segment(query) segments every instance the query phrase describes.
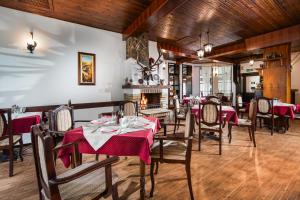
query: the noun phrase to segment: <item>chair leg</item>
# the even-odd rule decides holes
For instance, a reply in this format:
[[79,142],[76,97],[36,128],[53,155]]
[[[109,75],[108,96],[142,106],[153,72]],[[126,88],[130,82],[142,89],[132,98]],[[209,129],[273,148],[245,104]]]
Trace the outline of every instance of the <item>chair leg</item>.
[[198,132],[198,138],[199,136],[198,141],[198,151],[201,151],[201,144],[202,136],[200,128]]
[[112,186],[112,199],[115,200],[119,200],[118,189],[117,182],[116,184]]
[[220,132],[219,135],[219,155],[222,155],[222,132]]
[[248,130],[250,141],[252,141],[252,129],[249,125]]
[[177,123],[177,119],[175,119],[174,128],[173,134],[175,134],[176,130]]
[[9,177],[12,177],[13,175],[13,169],[14,155],[13,147],[12,145],[9,149]]
[[19,156],[21,161],[23,162],[23,144],[22,137],[19,142],[20,145],[19,150]]
[[274,119],[271,119],[271,135],[273,135],[274,129]]
[[154,189],[155,185],[154,172],[154,162],[151,162],[150,171],[151,185],[150,197],[153,197]]
[[190,194],[191,200],[194,200],[194,197],[192,187],[191,173],[190,164],[188,163],[187,162],[185,166],[186,170],[187,178],[189,190]]
[[158,174],[159,162],[157,160],[156,165],[155,174]]
[[180,119],[178,119],[177,130],[180,128]]
[[259,118],[260,128],[262,128],[262,120],[263,119]]
[[254,147],[256,147],[255,133],[255,131],[253,127],[251,129],[252,135],[252,139]]
[[232,125],[230,124],[228,124],[228,131],[229,143],[231,143],[232,137]]

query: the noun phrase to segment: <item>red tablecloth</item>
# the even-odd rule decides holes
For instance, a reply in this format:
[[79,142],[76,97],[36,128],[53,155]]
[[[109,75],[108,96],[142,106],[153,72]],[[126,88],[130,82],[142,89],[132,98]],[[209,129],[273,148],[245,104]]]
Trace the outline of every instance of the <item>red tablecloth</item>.
[[[103,154],[115,156],[139,156],[141,160],[142,160],[147,164],[151,163],[150,149],[153,143],[153,138],[155,133],[157,133],[160,128],[160,123],[158,119],[153,117],[144,117],[149,120],[156,123],[156,130],[153,132],[151,129],[122,134],[113,136],[99,149],[96,152],[85,139],[83,133],[82,127],[77,128],[69,131],[65,134],[63,139],[62,144],[66,144],[81,139],[83,139],[78,145],[79,152],[85,154]],[[72,148],[65,148],[59,151],[58,157],[63,161],[65,167],[70,167],[70,156],[69,156],[72,152]]]
[[30,132],[31,126],[37,124],[39,124],[41,121],[41,117],[38,115],[31,115],[33,116],[29,116],[13,119],[12,122],[12,130],[13,134],[19,134],[26,133]]
[[186,105],[190,103],[190,99],[188,98],[183,98],[183,104]]
[[296,106],[295,104],[296,108],[295,112],[298,113],[300,112],[300,104],[296,104]]
[[291,119],[294,119],[295,118],[294,107],[292,106],[285,106],[275,105],[274,108],[274,114],[280,116],[286,116],[286,115],[291,117]]
[[[238,122],[238,117],[236,112],[232,107],[228,106],[222,106],[222,114],[225,114],[226,116],[226,120],[227,122],[231,121],[235,123],[236,125]],[[194,106],[192,109],[192,112],[196,114],[195,115],[199,118],[200,117],[199,112],[198,106]]]

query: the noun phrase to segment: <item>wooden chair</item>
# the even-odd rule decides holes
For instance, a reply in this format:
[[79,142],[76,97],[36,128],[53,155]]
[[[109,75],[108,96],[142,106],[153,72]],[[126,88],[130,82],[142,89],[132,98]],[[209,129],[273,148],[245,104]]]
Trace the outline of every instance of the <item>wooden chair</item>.
[[[156,135],[154,139],[159,141],[159,145],[158,145],[152,149],[151,158],[150,177],[151,175],[151,188],[150,197],[153,197],[155,183],[154,178],[154,163],[175,163],[184,164],[187,176],[189,190],[191,199],[194,199],[192,187],[191,175],[191,171],[190,167],[191,159],[192,144],[193,136],[194,116],[189,109],[186,116],[185,127],[185,131],[183,136],[171,135]],[[173,124],[164,124],[164,129],[165,133],[168,125],[175,125]]]
[[219,143],[219,153],[221,156],[222,152],[222,128],[224,117],[222,114],[222,107],[221,103],[211,102],[213,101],[206,101],[208,102],[200,103],[199,106],[199,112],[200,116],[199,123],[199,148],[198,146],[199,151],[201,150],[201,146],[202,134],[203,131],[213,133],[219,133],[219,139],[218,137]]
[[112,172],[111,165],[117,162],[119,158],[114,157],[98,162],[96,161],[83,164],[75,168],[58,175],[56,173],[54,162],[53,152],[65,148],[74,147],[74,154],[76,151],[76,147],[75,143],[71,143],[58,147],[54,148],[53,138],[48,132],[43,130],[41,126],[36,125],[32,127],[31,134],[34,158],[40,199],[58,200],[63,199],[80,199],[82,198],[99,199],[104,196],[107,196],[111,194],[113,199],[118,199],[117,182],[117,176]]
[[207,101],[211,101],[217,103],[221,103],[221,99],[219,97],[215,96],[207,96],[206,99]]
[[262,127],[262,120],[269,120],[271,128],[271,135],[273,135],[275,122],[275,118],[276,119],[279,117],[276,115],[274,115],[273,100],[265,97],[259,97],[257,100],[257,118],[259,119],[260,127],[261,129]]
[[133,101],[127,101],[122,105],[121,106],[121,110],[123,110],[124,116],[138,116],[138,103]]
[[242,119],[243,117],[246,112],[246,108],[243,102],[242,97],[243,96],[237,95],[236,100],[236,109],[238,116],[240,116]]
[[231,143],[232,137],[232,126],[246,127],[248,128],[249,136],[250,140],[253,141],[254,148],[255,146],[256,148],[255,131],[256,118],[257,110],[257,101],[253,99],[254,100],[251,100],[249,108],[248,119],[238,119],[238,124],[236,124],[233,122],[229,122],[228,125],[229,143]]
[[174,135],[176,131],[176,129],[178,129],[180,125],[180,121],[186,119],[187,107],[185,107],[181,106],[181,105],[178,98],[174,98],[173,101],[174,107],[175,105],[174,112],[175,121],[174,130]]
[[[19,146],[19,156],[21,161],[23,161],[23,148],[22,135],[13,135],[12,131],[11,116],[11,110],[0,110],[0,150],[6,150],[9,154],[9,177],[13,177],[13,171],[14,153],[14,149],[18,144]],[[5,112],[7,115],[7,119],[6,121]]]

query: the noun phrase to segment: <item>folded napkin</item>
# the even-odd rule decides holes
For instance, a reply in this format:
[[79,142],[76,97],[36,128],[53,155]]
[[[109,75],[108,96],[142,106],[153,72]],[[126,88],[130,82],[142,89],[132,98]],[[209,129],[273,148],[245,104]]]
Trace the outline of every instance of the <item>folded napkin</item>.
[[86,125],[82,127],[84,136],[88,142],[93,148],[96,151],[100,148],[113,136],[119,134],[118,131],[119,127],[117,126],[104,126],[104,127],[97,125]]
[[108,121],[104,119],[93,120],[92,122],[83,126],[82,127],[84,136],[88,142],[93,148],[96,151],[104,145],[111,137],[115,135],[138,131],[142,130],[151,129],[154,133],[155,129],[155,123],[152,122],[148,120],[143,117],[137,117],[127,116],[121,119],[120,120],[120,124],[118,125],[111,124],[111,121]]

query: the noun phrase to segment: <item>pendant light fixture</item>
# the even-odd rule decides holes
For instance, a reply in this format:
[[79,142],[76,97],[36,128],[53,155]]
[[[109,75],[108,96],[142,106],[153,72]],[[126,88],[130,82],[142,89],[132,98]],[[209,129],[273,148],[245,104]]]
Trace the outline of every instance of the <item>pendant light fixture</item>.
[[205,53],[203,48],[202,47],[201,34],[199,35],[200,41],[200,48],[197,52],[197,54],[199,58],[203,58],[204,57],[204,53]]
[[204,50],[206,53],[210,53],[212,51],[213,45],[213,44],[209,42],[209,31],[207,31],[207,36],[208,40],[207,44],[204,45]]

